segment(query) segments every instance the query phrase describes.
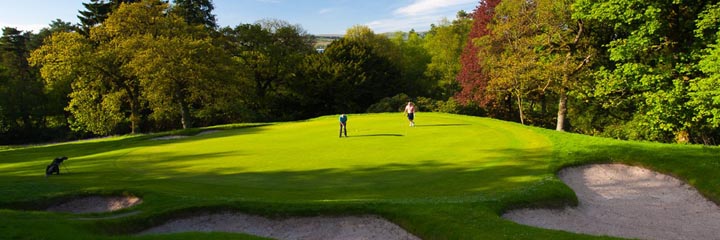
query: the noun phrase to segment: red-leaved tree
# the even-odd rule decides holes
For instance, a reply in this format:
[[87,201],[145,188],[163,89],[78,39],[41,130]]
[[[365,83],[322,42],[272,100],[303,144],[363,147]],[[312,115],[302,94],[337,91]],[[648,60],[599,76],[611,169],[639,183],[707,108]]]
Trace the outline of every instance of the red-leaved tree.
[[491,34],[491,31],[487,28],[495,14],[495,8],[500,2],[500,0],[481,0],[473,13],[473,25],[469,34],[467,43],[461,55],[461,69],[457,76],[457,81],[462,89],[455,96],[458,101],[464,104],[475,103],[484,108],[492,101],[492,95],[485,91],[489,80],[488,76],[483,70],[481,64],[482,56],[480,56],[479,47],[474,43],[476,39]]

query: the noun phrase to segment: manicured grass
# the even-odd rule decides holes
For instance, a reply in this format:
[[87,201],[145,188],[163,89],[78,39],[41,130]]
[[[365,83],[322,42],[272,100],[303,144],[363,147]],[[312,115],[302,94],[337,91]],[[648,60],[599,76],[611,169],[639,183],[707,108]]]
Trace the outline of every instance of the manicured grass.
[[[256,125],[220,126],[225,131],[173,140],[151,140],[155,135],[126,136],[60,144],[0,150],[0,208],[0,232],[10,238],[22,238],[27,232],[38,238],[69,239],[121,238],[170,218],[200,212],[234,210],[274,217],[294,215],[315,215],[378,214],[390,219],[424,239],[539,239],[574,239],[595,237],[523,226],[498,218],[502,212],[515,207],[573,205],[577,201],[572,191],[556,178],[554,173],[562,167],[597,162],[618,162],[643,166],[676,176],[687,181],[717,203],[720,198],[720,151],[717,147],[688,146],[618,141],[538,129],[492,119],[434,113],[420,113],[415,127],[409,127],[401,113],[388,114],[349,115],[348,138],[338,138],[337,116],[327,116],[305,121]],[[57,200],[88,194],[133,194],[143,197],[144,203],[127,211],[141,211],[129,217],[103,220],[74,220],[77,215],[49,213],[40,210]],[[55,156],[68,155],[67,174],[45,178],[42,170]],[[209,235],[188,233],[164,236],[169,239],[220,238],[249,238],[240,234]],[[203,130],[195,129],[176,133],[195,134]],[[83,216],[109,216],[114,214],[91,214]],[[47,229],[35,227],[47,224]]]

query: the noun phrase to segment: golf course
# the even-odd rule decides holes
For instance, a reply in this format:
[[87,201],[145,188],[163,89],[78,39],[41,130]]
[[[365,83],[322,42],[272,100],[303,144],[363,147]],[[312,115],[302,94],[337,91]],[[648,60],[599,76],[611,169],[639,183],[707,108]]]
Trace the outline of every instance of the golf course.
[[[501,218],[506,211],[523,208],[558,208],[578,206],[576,193],[558,178],[557,173],[565,168],[600,163],[615,163],[640,167],[672,176],[690,185],[711,202],[720,203],[720,147],[624,141],[554,131],[486,118],[440,113],[418,113],[415,127],[410,127],[401,113],[381,113],[377,114],[349,114],[348,137],[338,138],[338,116],[324,116],[302,121],[288,122],[225,125],[160,133],[120,136],[44,145],[0,147],[0,239],[258,239],[250,234],[220,232],[189,232],[137,236],[143,231],[175,219],[215,213],[239,213],[275,219],[297,217],[378,216],[391,222],[421,239],[615,239],[607,236],[596,236],[527,226]],[[61,203],[88,196],[130,196],[142,199],[142,203],[116,211],[80,214],[47,210]],[[45,167],[60,155],[69,157],[60,167],[60,175],[45,176]]]

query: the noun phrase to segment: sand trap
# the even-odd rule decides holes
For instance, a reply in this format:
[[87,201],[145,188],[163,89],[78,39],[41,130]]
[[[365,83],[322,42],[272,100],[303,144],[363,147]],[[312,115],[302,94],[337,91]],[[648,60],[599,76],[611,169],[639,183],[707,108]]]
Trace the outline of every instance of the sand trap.
[[189,218],[174,220],[142,232],[140,235],[182,232],[237,232],[277,239],[419,239],[398,226],[382,218],[375,216],[324,217],[310,217],[275,220],[262,217],[236,213],[222,213],[216,214],[203,215]]
[[169,135],[167,136],[160,137],[154,138],[150,139],[152,140],[170,140],[186,138],[189,136],[179,135]]
[[221,132],[221,130],[206,130],[201,132],[197,134],[196,135],[196,136],[200,136],[214,133]]
[[142,199],[132,196],[94,196],[90,197],[87,197],[75,199],[64,203],[49,207],[46,211],[59,212],[63,212],[79,214],[88,213],[93,213],[110,212],[134,206],[142,203]]
[[616,164],[602,164],[563,169],[559,174],[560,179],[574,190],[579,200],[579,206],[575,208],[567,208],[560,210],[534,209],[523,209],[509,212],[503,215],[504,218],[523,224],[545,228],[597,235],[605,235],[629,238],[652,239],[720,239],[720,207],[704,198],[693,188],[675,178],[642,168]]

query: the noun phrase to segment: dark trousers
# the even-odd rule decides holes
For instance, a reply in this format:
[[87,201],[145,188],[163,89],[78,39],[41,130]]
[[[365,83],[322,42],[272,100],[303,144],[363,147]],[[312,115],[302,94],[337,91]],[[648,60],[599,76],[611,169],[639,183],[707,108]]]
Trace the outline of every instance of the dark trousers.
[[344,130],[344,134],[346,138],[347,136],[347,129],[346,124],[340,123],[340,137],[342,137],[343,133]]

